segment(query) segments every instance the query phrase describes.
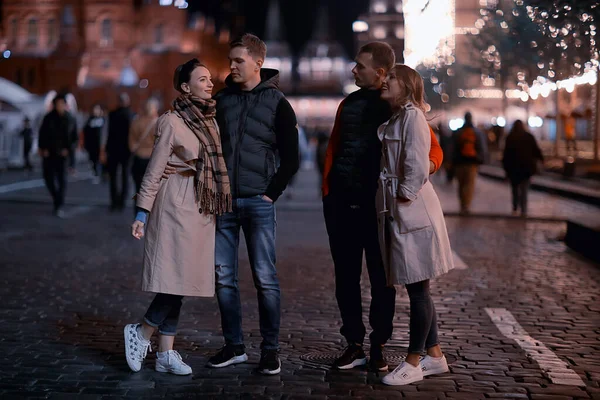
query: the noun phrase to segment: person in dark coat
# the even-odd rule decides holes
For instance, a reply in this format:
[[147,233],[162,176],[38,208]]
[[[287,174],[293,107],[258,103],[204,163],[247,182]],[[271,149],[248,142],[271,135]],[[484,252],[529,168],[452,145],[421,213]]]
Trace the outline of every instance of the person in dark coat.
[[527,216],[527,194],[530,183],[530,179],[537,171],[537,162],[544,159],[541,151],[533,135],[525,130],[524,124],[521,120],[517,120],[506,139],[503,157],[503,166],[512,188],[512,197],[513,215],[516,215],[519,206],[521,210],[521,216]]
[[93,108],[90,116],[84,128],[84,145],[90,161],[92,165],[93,172],[96,178],[95,182],[99,182],[98,178],[100,174],[100,161],[99,163],[102,136],[106,123],[103,110],[100,105],[96,104]]
[[57,95],[53,101],[53,110],[44,117],[39,133],[39,152],[43,160],[43,174],[46,185],[53,198],[54,210],[54,214],[59,217],[63,216],[62,205],[63,207],[66,188],[66,180],[67,160],[70,150],[77,141],[77,128],[75,119],[66,109],[66,101],[64,95]]
[[33,138],[33,131],[31,127],[29,118],[25,116],[23,123],[23,128],[20,133],[20,135],[23,139],[24,144],[23,146],[24,168],[29,171],[33,170],[33,168],[29,158],[32,146]]
[[[129,171],[128,166],[130,154],[128,137],[131,123],[134,115],[130,108],[130,101],[129,97],[126,93],[122,93],[119,97],[119,107],[109,113],[108,122],[108,136],[105,149],[107,157],[107,165],[109,173],[111,202],[110,211],[123,210],[127,196]],[[117,181],[119,170],[121,175],[120,188]]]

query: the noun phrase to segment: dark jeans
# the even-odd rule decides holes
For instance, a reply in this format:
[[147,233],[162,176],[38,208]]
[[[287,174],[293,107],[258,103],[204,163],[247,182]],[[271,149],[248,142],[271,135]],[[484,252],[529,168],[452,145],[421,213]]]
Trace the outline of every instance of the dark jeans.
[[[123,208],[127,197],[129,177],[128,164],[128,158],[120,157],[114,157],[108,156],[108,168],[110,183],[111,208]],[[121,175],[120,188],[118,185],[118,174],[119,170]]]
[[243,344],[241,304],[238,282],[238,253],[240,228],[243,230],[247,245],[251,269],[258,299],[259,309],[260,331],[263,339],[261,349],[279,349],[280,311],[280,287],[275,266],[276,262],[275,246],[276,217],[274,204],[262,199],[260,195],[248,198],[239,198],[233,200],[233,211],[217,218],[215,261],[216,265],[216,290],[221,316],[222,329],[226,344],[237,345]]
[[66,174],[66,163],[67,161],[65,157],[57,156],[51,156],[43,158],[43,175],[47,189],[48,189],[53,199],[54,210],[56,211],[62,207],[64,203],[67,179]]
[[24,163],[24,168],[28,170],[32,170],[33,168],[32,163],[31,165],[30,159],[31,145],[26,144],[24,147],[23,151]]
[[101,174],[101,169],[99,161],[100,155],[100,149],[98,148],[89,148],[87,149],[89,160],[92,164],[92,166],[93,172],[95,176],[100,176]]
[[512,201],[513,211],[517,211],[520,206],[521,212],[527,214],[528,192],[530,183],[529,179],[519,181],[511,180],[512,196]]
[[371,346],[384,345],[392,335],[396,292],[394,287],[387,286],[386,276],[379,246],[375,202],[359,205],[350,205],[337,199],[331,194],[323,200],[325,219],[335,271],[336,296],[342,319],[341,333],[349,343],[363,343],[366,332],[362,317],[361,278],[364,252],[371,286],[371,301],[369,313],[369,322],[373,330],[370,336]]
[[158,328],[159,333],[163,335],[172,336],[176,336],[183,296],[161,293],[157,293],[149,307],[144,317],[144,321],[149,325]]
[[421,353],[425,350],[435,346],[439,344],[438,337],[437,316],[434,304],[430,294],[430,281],[426,280],[419,282],[406,285],[410,301],[410,312],[409,341],[408,354]]
[[150,160],[150,159],[141,158],[134,155],[132,162],[132,166],[131,171],[134,182],[135,183],[136,193],[139,193],[141,186],[142,180],[143,178]]

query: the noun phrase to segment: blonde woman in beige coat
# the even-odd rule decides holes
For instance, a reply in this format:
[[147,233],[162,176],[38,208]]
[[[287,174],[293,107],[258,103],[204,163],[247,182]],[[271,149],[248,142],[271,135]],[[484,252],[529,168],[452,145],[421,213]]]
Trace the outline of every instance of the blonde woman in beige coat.
[[[124,330],[127,363],[134,372],[139,371],[150,346],[150,338],[156,330],[159,334],[159,345],[155,369],[159,372],[168,372],[179,375],[191,374],[192,370],[173,349],[183,296],[213,297],[215,292],[214,258],[216,217],[231,210],[232,203],[229,180],[222,152],[220,139],[215,118],[215,101],[211,99],[213,86],[209,70],[194,58],[176,69],[174,80],[175,89],[181,93],[173,103],[173,110],[161,116],[157,121],[156,140],[149,164],[136,197],[136,204],[139,211],[132,226],[132,235],[138,239],[145,236],[142,290],[157,293],[140,324],[128,324]],[[167,162],[178,170],[168,181],[161,178]]]
[[[379,239],[388,285],[405,285],[410,299],[410,328],[408,354],[405,361],[383,379],[383,383],[390,385],[403,385],[422,380],[424,376],[447,372],[448,366],[438,341],[436,313],[429,286],[430,280],[447,272],[453,268],[452,254],[440,202],[429,180],[429,168],[430,132],[425,115],[424,89],[422,79],[416,71],[404,65],[398,65],[390,71],[382,88],[382,98],[390,103],[394,115],[379,128],[378,134],[382,144],[382,153],[380,182],[376,200],[379,218]],[[428,354],[420,360],[423,351]]]

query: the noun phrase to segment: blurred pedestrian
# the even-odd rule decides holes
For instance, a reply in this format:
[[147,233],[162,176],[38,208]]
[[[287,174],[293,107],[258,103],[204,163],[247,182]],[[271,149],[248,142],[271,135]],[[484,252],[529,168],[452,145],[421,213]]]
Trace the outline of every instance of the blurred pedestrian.
[[565,137],[567,152],[573,151],[577,151],[576,136],[576,119],[571,115],[565,118],[564,127]]
[[155,138],[156,123],[158,118],[158,100],[151,98],[146,101],[143,115],[136,117],[132,122],[129,134],[129,149],[132,155],[132,163],[131,170],[137,194],[140,191],[142,179],[147,168],[153,149]]
[[513,215],[517,216],[519,207],[522,216],[527,216],[527,205],[528,191],[531,177],[537,172],[537,162],[543,162],[544,158],[535,138],[532,134],[526,131],[524,124],[521,120],[517,120],[506,139],[503,157],[503,165],[506,175],[510,182],[512,191],[512,207]]
[[316,138],[317,143],[316,148],[316,155],[315,159],[318,173],[319,173],[319,193],[323,182],[323,175],[324,171],[327,148],[329,140],[329,136],[327,132],[319,127],[317,127]]
[[[132,226],[132,235],[138,239],[145,236],[142,290],[157,293],[146,313],[142,323],[125,325],[124,334],[127,364],[135,372],[139,371],[150,347],[150,340],[155,330],[159,331],[159,345],[155,367],[157,372],[167,372],[178,375],[188,375],[193,372],[173,347],[184,296],[212,297],[215,293],[215,217],[231,211],[232,200],[229,180],[215,117],[215,101],[211,99],[213,86],[210,71],[195,58],[177,68],[173,80],[175,89],[181,93],[173,102],[173,110],[158,118],[156,133],[156,145],[136,199],[139,212]],[[176,168],[176,173],[164,182],[160,181],[168,161]]]
[[23,139],[23,146],[24,168],[28,171],[32,171],[33,167],[30,161],[30,154],[33,142],[33,131],[31,127],[30,121],[28,117],[25,117],[23,121],[23,129],[21,130],[20,135]]
[[[128,138],[131,122],[134,115],[130,108],[130,101],[129,96],[125,93],[121,93],[119,97],[119,106],[108,114],[108,136],[105,149],[107,158],[107,165],[109,174],[110,186],[111,211],[123,209],[127,198],[129,175],[128,165],[130,157],[129,142]],[[120,186],[118,179],[120,174]]]
[[446,129],[443,122],[440,122],[437,127],[439,138],[440,145],[442,149],[443,153],[450,156],[444,158],[443,165],[444,170],[446,174],[446,183],[451,184],[454,178],[454,171],[452,163],[452,159],[453,149],[452,147],[453,143],[452,136],[452,132]]
[[[389,73],[383,84],[381,97],[391,105],[393,116],[377,131],[383,147],[379,185],[377,193],[377,207],[379,223],[379,238],[388,286],[405,285],[410,301],[409,342],[407,358],[392,372],[381,380],[388,385],[404,385],[422,380],[424,376],[448,372],[448,366],[439,344],[436,310],[430,294],[430,280],[447,272],[453,268],[453,258],[441,205],[429,179],[430,129],[424,114],[426,109],[424,86],[421,76],[414,70],[404,65],[397,65]],[[427,355],[421,359],[424,350]]]
[[64,217],[63,209],[67,180],[66,174],[67,170],[67,160],[70,150],[77,141],[77,131],[76,120],[66,109],[66,101],[64,95],[59,94],[53,100],[53,109],[44,118],[40,127],[38,143],[39,153],[42,157],[43,174],[46,185],[53,199],[54,210],[54,214],[59,217]]
[[453,134],[453,156],[452,160],[455,176],[458,181],[458,191],[460,203],[460,211],[461,215],[465,215],[469,213],[475,189],[475,182],[479,167],[486,159],[487,149],[487,139],[484,134],[473,125],[472,113],[468,112],[465,115],[465,121],[463,127]]
[[[327,149],[323,177],[323,210],[334,267],[336,288],[335,293],[342,320],[340,332],[346,340],[347,346],[341,356],[334,361],[334,368],[345,370],[366,364],[367,360],[363,347],[366,330],[363,320],[361,280],[364,253],[371,286],[371,301],[369,313],[369,322],[371,326],[369,363],[372,370],[385,371],[389,368],[382,349],[392,335],[396,293],[393,286],[388,286],[377,235],[378,226],[375,199],[377,189],[382,147],[377,135],[377,128],[391,117],[392,111],[388,103],[381,99],[381,88],[387,73],[395,65],[395,53],[388,43],[373,42],[361,47],[356,58],[356,65],[352,71],[359,90],[346,97],[339,106]],[[430,169],[432,173],[439,168],[442,161],[441,149],[431,129]]]
[[106,127],[106,122],[103,109],[98,103],[92,107],[92,112],[84,127],[83,133],[84,135],[84,146],[89,158],[90,163],[91,163],[94,176],[94,183],[96,184],[100,182],[101,169],[100,158],[101,143],[105,127]]

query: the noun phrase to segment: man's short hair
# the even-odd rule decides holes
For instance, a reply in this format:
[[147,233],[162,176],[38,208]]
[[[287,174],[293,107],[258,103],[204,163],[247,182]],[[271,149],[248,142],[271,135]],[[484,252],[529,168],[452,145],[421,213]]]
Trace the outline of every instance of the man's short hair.
[[371,42],[365,45],[360,48],[359,53],[367,53],[372,55],[373,62],[374,68],[383,68],[387,71],[389,71],[394,67],[395,63],[395,54],[393,48],[388,44],[384,42],[377,42]]
[[55,107],[58,101],[62,101],[66,103],[66,95],[62,93],[60,93],[55,96],[52,101],[52,102]]
[[260,59],[264,61],[266,57],[267,49],[266,43],[258,37],[252,34],[247,33],[235,40],[230,43],[230,49],[238,47],[243,47],[247,49],[250,56],[252,56],[256,60]]

